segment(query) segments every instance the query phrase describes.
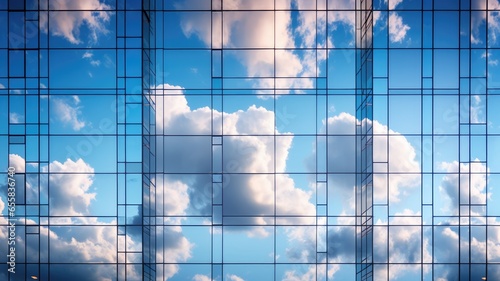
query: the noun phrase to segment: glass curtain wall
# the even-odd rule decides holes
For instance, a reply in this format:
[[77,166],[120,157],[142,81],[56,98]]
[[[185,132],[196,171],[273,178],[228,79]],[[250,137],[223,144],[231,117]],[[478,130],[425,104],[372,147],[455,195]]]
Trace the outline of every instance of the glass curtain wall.
[[0,280],[192,280],[196,281],[311,280],[500,280],[500,199],[496,186],[500,184],[500,116],[499,49],[500,3],[496,0],[431,1],[427,0],[85,0],[0,1],[0,171]]

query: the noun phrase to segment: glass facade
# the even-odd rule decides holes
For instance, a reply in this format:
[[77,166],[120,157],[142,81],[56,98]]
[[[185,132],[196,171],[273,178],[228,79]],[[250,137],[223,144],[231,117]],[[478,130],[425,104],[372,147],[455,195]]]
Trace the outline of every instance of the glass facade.
[[373,4],[371,0],[356,2],[356,108],[356,183],[355,187],[356,199],[356,280],[373,280],[373,169],[373,125],[371,121],[373,120],[373,44],[372,40],[373,24]]
[[0,280],[173,280],[216,281],[287,280],[500,280],[500,193],[496,188],[500,183],[500,112],[499,61],[500,1],[494,0],[23,0],[0,0],[0,171]]

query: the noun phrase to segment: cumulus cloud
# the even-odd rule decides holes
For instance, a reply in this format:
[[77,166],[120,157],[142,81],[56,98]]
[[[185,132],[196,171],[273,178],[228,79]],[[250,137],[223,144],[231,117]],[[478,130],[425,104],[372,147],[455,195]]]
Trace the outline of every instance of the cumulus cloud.
[[[329,229],[328,238],[328,254],[330,261],[341,263],[346,262],[354,262],[355,260],[356,247],[355,244],[356,234],[353,227],[347,226],[336,226]],[[354,220],[349,222],[349,225],[354,225]]]
[[96,193],[88,192],[93,182],[94,169],[80,158],[75,162],[68,158],[64,163],[55,161],[42,168],[43,172],[50,172],[49,179],[50,187],[50,197],[51,215],[75,216],[87,214],[91,201],[95,199]]
[[285,228],[285,233],[287,237],[289,245],[286,249],[286,255],[288,259],[293,262],[302,263],[312,263],[316,262],[316,243],[317,237],[316,230],[316,226],[302,226],[300,227],[293,227]]
[[459,211],[459,204],[486,204],[487,197],[486,192],[487,177],[488,171],[485,165],[477,160],[468,164],[455,161],[451,162],[444,162],[440,164],[441,168],[444,169],[447,173],[443,178],[440,186],[440,190],[449,200],[448,211],[452,214],[457,215]]
[[[162,269],[157,272],[157,280],[168,280],[177,274],[179,270],[179,264],[188,261],[192,256],[192,250],[196,245],[188,240],[184,235],[181,225],[186,218],[181,217],[186,215],[186,211],[191,204],[188,192],[188,184],[178,179],[165,177],[157,173],[155,188],[150,190],[150,194],[143,194],[143,202],[148,202],[148,204],[139,207],[139,213],[142,214],[143,207],[148,213],[164,217],[164,223],[170,225],[167,227],[157,227],[155,231],[156,239],[157,243],[156,248],[156,262],[162,265]],[[197,274],[193,278],[194,281],[210,281],[213,280],[204,275]],[[139,215],[134,218],[134,223],[141,224],[142,219],[142,215]],[[141,234],[137,233],[139,239]],[[155,209],[148,209],[149,206]]]
[[[53,269],[50,274],[54,279],[91,280],[111,280],[116,279],[117,269],[105,263],[117,264],[117,244],[124,244],[126,248],[132,251],[140,251],[142,247],[141,242],[142,237],[140,232],[129,230],[125,236],[117,234],[116,221],[110,222],[102,222],[93,217],[85,217],[90,215],[89,208],[97,195],[90,190],[93,183],[94,169],[82,159],[75,161],[68,159],[64,162],[54,161],[47,166],[41,167],[42,173],[48,173],[48,184],[42,184],[42,193],[47,194],[49,190],[43,190],[44,185],[50,187],[50,215],[67,216],[63,218],[52,219],[52,225],[50,229],[44,226],[40,226],[41,256],[48,256],[47,250],[50,251],[51,261],[57,263],[61,262],[68,263],[65,268],[71,268],[71,274],[64,270]],[[175,275],[179,269],[178,263],[187,261],[191,256],[191,250],[193,246],[183,234],[181,226],[170,226],[156,228],[156,240],[159,246],[156,252],[156,258],[159,263],[165,263],[162,273],[164,278],[168,279]],[[168,181],[163,188],[163,181],[157,184],[158,197],[168,199],[159,203],[165,204],[161,209],[165,216],[184,214],[189,201],[186,184],[174,181]],[[25,161],[21,156],[14,154],[9,154],[10,165],[15,167],[18,173],[24,172]],[[126,273],[128,280],[141,280],[141,266],[128,266]],[[27,244],[20,235],[16,245],[22,253],[27,246],[32,253],[40,251],[38,245]],[[30,219],[20,220],[18,224],[33,225],[39,225]],[[0,194],[0,213],[5,209],[4,194]],[[2,228],[0,232],[0,242],[7,240],[7,232]],[[81,263],[88,264],[97,263],[102,265],[88,266],[70,265],[74,263]],[[6,225],[7,221],[4,216],[0,216],[0,225]],[[0,251],[1,255],[6,257],[5,249]],[[29,190],[33,186],[27,182],[26,186]],[[125,272],[119,271],[120,279]],[[7,188],[1,188],[3,193]],[[50,240],[50,247],[46,242]]]
[[[489,171],[485,164],[476,160],[469,163],[461,163],[457,161],[440,163],[440,165],[447,173],[443,178],[439,188],[442,195],[442,199],[448,203],[445,211],[452,215],[460,215],[460,221],[468,224],[471,221],[476,221],[479,225],[474,227],[474,231],[459,233],[459,226],[450,221],[442,221],[436,229],[434,239],[436,262],[453,263],[458,263],[459,248],[466,253],[470,251],[471,262],[486,264],[491,261],[500,261],[500,228],[484,226],[485,225],[498,225],[497,219],[492,217],[487,218],[476,209],[470,207],[465,214],[460,214],[459,206],[484,206],[488,197],[492,195],[490,191],[486,196],[486,188]],[[459,272],[452,266],[444,266],[442,270],[435,275],[438,280],[458,280],[464,279],[479,280],[486,275],[486,271],[472,270],[469,277],[468,272]],[[488,269],[488,279],[500,279],[500,269],[493,267]]]
[[[117,278],[117,272],[115,267],[106,265],[106,263],[117,263],[117,243],[118,234],[115,226],[99,222],[94,218],[85,218],[85,226],[52,226],[50,229],[45,226],[40,226],[40,256],[48,256],[47,250],[50,251],[51,262],[56,263],[67,263],[64,267],[58,268],[55,266],[51,273],[51,278],[59,280],[70,278],[74,280],[84,281],[89,280],[112,280]],[[129,266],[127,273],[127,279],[136,280],[141,280],[140,268]],[[27,241],[22,240],[15,244],[23,248],[27,246],[30,252],[38,252],[38,245],[26,244]],[[136,242],[127,235],[127,248],[137,250],[140,246],[140,241]],[[29,225],[37,225],[34,221],[27,220],[24,224]],[[120,278],[124,278],[124,272],[119,273]],[[86,266],[78,265],[85,262]]]
[[[375,140],[373,151],[375,159],[389,156],[389,170],[392,174],[390,184],[382,172],[374,175],[374,199],[381,201],[395,203],[404,199],[410,192],[420,185],[419,168],[415,150],[404,136],[375,121],[364,120],[364,122],[371,123],[375,134],[391,135],[390,142],[387,138]],[[288,239],[293,246],[286,249],[286,253],[289,260],[302,263],[316,262],[316,246],[325,242],[330,262],[347,263],[355,262],[356,245],[355,240],[357,235],[353,226],[355,222],[353,217],[339,217],[337,221],[338,226],[330,226],[328,230],[327,241],[321,241],[321,235],[317,235],[316,226],[309,228],[305,227],[285,230]],[[336,173],[354,173],[355,169],[356,150],[354,138],[356,126],[360,121],[348,113],[341,113],[337,115],[324,120],[321,132],[331,135],[328,139],[328,162],[329,172]],[[421,256],[405,252],[405,248],[421,246],[423,242],[414,239],[420,238],[420,222],[412,221],[416,226],[407,227],[405,231],[390,237],[391,244],[390,248],[395,257],[402,258],[411,263],[420,263]],[[354,179],[349,177],[339,177],[331,176],[328,180],[331,184],[343,210],[354,213]],[[288,271],[285,280],[308,280],[308,274],[312,274],[316,271],[300,274]],[[393,224],[412,223],[405,218],[420,215],[407,210],[405,212],[396,214],[405,217],[391,222]],[[315,172],[316,155],[314,151],[308,161],[308,167]],[[387,245],[385,236],[381,235],[375,237],[374,244]],[[338,268],[332,266],[328,275],[332,276],[337,272]],[[395,276],[402,271],[395,270],[390,276]],[[343,211],[340,215],[345,216],[347,212]],[[388,189],[391,195],[387,199]],[[378,223],[387,225],[387,221]],[[387,246],[379,249],[385,251]],[[426,240],[423,246],[427,247]]]
[[[253,10],[262,8],[262,1],[251,1],[231,0],[224,2],[224,9],[229,11],[224,13],[223,19],[218,15],[214,16],[215,27],[212,34],[210,22],[210,14],[205,17],[197,15],[186,15],[181,20],[181,27],[184,33],[188,37],[195,35],[207,45],[216,48],[224,47],[233,48],[295,48],[295,39],[292,33],[292,17],[290,11],[281,11],[277,14],[272,11],[236,12],[228,12],[232,10]],[[312,52],[306,52],[301,56],[290,50],[280,50],[275,52],[271,50],[259,50],[257,51],[240,51],[232,53],[246,69],[248,76],[256,78],[261,77],[287,77],[276,81],[276,86],[274,79],[257,79],[256,86],[262,89],[269,89],[275,87],[282,90],[278,93],[288,93],[290,88],[295,88],[298,93],[301,88],[313,88],[313,81],[308,78],[316,75],[316,55]],[[303,39],[305,46],[311,46],[315,44],[316,19],[301,12],[300,18],[301,24],[297,29],[298,33]],[[194,5],[193,1],[189,1],[177,7],[182,9]],[[325,28],[325,15],[318,21],[320,28]],[[305,1],[299,1],[299,5],[304,5]],[[291,6],[291,1],[287,1],[287,5]]]
[[387,262],[392,266],[388,273],[386,268],[378,267],[375,273],[378,279],[396,280],[404,274],[409,272],[419,273],[421,269],[419,264],[424,263],[432,262],[431,245],[429,239],[422,235],[421,217],[420,213],[407,209],[401,212],[395,213],[395,215],[389,222],[377,221],[373,230],[374,262]]
[[[206,107],[190,109],[181,87],[165,84],[157,88],[157,133],[173,135],[189,135],[181,138],[171,136],[162,138],[156,142],[161,143],[158,170],[173,173],[192,173],[189,177],[181,175],[168,175],[168,181],[189,186],[188,190],[190,206],[188,210],[195,213],[211,213],[212,191],[212,178],[199,173],[211,172],[212,151],[211,138],[196,137],[196,135],[212,134],[211,121],[215,124],[213,128],[213,135],[225,134],[221,157],[224,167],[214,168],[216,173],[224,171],[225,175],[222,180],[223,190],[220,194],[216,194],[214,200],[223,200],[225,216],[239,216],[229,224],[240,225],[239,229],[244,229],[253,235],[269,235],[260,227],[244,227],[243,225],[265,225],[273,221],[263,217],[276,214],[286,216],[304,215],[315,216],[315,206],[309,202],[312,195],[310,191],[296,187],[294,180],[285,174],[267,175],[261,173],[283,173],[286,169],[286,162],[293,138],[291,134],[278,132],[273,126],[275,117],[273,112],[261,107],[251,106],[247,109],[231,113],[221,112]],[[280,198],[274,206],[274,197]],[[308,217],[297,220],[309,221]],[[273,133],[278,135],[275,143]]]
[[[54,264],[51,274],[52,279],[68,279],[81,281],[92,280],[110,280],[118,278],[116,268],[106,264],[115,264],[117,260],[117,251],[118,237],[116,222],[102,222],[92,217],[81,217],[89,214],[88,208],[96,194],[89,192],[89,188],[92,184],[94,169],[81,159],[74,161],[68,159],[63,163],[55,161],[40,169],[45,173],[49,172],[48,183],[41,185],[43,192],[47,195],[48,190],[43,190],[43,186],[48,186],[50,190],[50,215],[73,216],[79,216],[78,218],[72,217],[52,219],[50,229],[46,226],[27,218],[18,219],[18,225],[38,225],[40,233],[40,245],[27,242],[22,235],[16,238],[16,249],[20,252],[36,253],[40,252],[40,257],[47,257],[50,250],[51,263],[68,263],[63,267],[59,268]],[[9,154],[10,164],[16,167],[17,172],[24,172],[25,161],[20,155]],[[126,248],[133,250],[140,250],[140,241],[127,235],[121,237],[126,239]],[[127,278],[134,280],[141,280],[140,268],[129,267],[127,271]],[[5,207],[5,194],[1,194],[0,199],[0,214]],[[0,231],[0,243],[6,243],[6,232]],[[34,186],[27,176],[26,193]],[[0,215],[0,225],[7,225],[6,217]],[[1,256],[6,257],[5,250],[1,250]],[[7,188],[1,188],[4,193]]]
[[9,154],[9,166],[15,168],[16,173],[24,173],[25,171],[25,159],[19,155],[17,154]]
[[80,36],[80,30],[83,25],[89,30],[89,38],[91,42],[96,43],[99,35],[108,33],[106,25],[110,20],[111,15],[110,6],[98,0],[77,1],[69,0],[40,0],[40,7],[48,8],[52,12],[48,13],[46,12],[40,13],[40,28],[46,33],[50,32],[53,36],[61,36],[73,44],[77,44],[82,43]]
[[[326,47],[333,48],[335,44],[335,37],[326,34],[326,26],[331,24],[331,30],[336,30],[338,26],[343,25],[350,31],[350,45],[354,45],[355,21],[355,0],[328,1],[329,12],[323,7],[318,6],[318,10],[325,9],[324,13],[307,11],[316,9],[316,2],[304,0],[287,0],[281,1],[279,7],[298,9],[297,24],[292,23],[295,16],[290,11],[282,10],[276,13],[272,13],[272,2],[254,1],[228,0],[223,5],[225,11],[222,16],[218,14],[190,14],[183,15],[180,24],[185,37],[197,36],[207,47],[220,48],[254,48],[262,50],[228,52],[225,56],[235,56],[245,68],[248,76],[253,78],[268,77],[285,77],[276,80],[272,79],[257,79],[254,86],[264,89],[276,87],[280,94],[290,93],[290,89],[295,89],[295,93],[301,93],[301,89],[313,88],[313,80],[308,78],[318,76],[322,70],[316,65],[327,59],[327,52],[297,51],[287,50],[299,47],[304,48]],[[397,40],[402,40],[409,27],[403,24],[395,26],[391,29]],[[191,0],[176,4],[177,9],[193,9],[201,5],[196,1]],[[287,48],[273,52],[263,48]],[[248,13],[242,10],[259,10]]]
[[[434,243],[436,248],[434,251],[438,258],[437,262],[450,262],[448,266],[444,265],[440,272],[435,273],[437,280],[479,280],[486,275],[486,270],[477,270],[482,265],[486,265],[490,262],[498,262],[500,259],[500,229],[497,227],[488,227],[488,235],[486,239],[486,227],[476,227],[477,231],[471,231],[469,240],[469,233],[460,235],[458,226],[443,226],[438,228],[440,230],[435,232]],[[459,258],[459,247],[464,253],[468,253],[470,248],[470,261],[478,265],[475,270],[470,271],[471,276],[469,278],[469,272],[462,272],[455,269]],[[496,267],[488,267],[488,280],[496,280],[500,279],[500,268]],[[499,224],[494,218],[489,219],[489,224]]]
[[[272,222],[260,216],[274,214],[274,185],[272,176],[260,175],[258,173],[274,172],[274,161],[276,161],[276,172],[285,172],[286,162],[293,138],[290,134],[279,132],[270,124],[274,124],[274,113],[262,108],[254,106],[231,113],[221,112],[205,107],[191,109],[183,93],[182,87],[165,84],[157,87],[157,134],[186,135],[185,139],[177,139],[173,136],[162,138],[156,143],[162,143],[160,157],[160,170],[172,173],[182,172],[193,173],[189,177],[168,175],[166,182],[174,188],[165,192],[175,192],[171,196],[185,199],[176,199],[167,209],[179,215],[182,210],[193,212],[210,213],[212,196],[211,184],[212,178],[197,175],[196,173],[210,172],[211,162],[211,139],[204,140],[197,136],[206,134],[227,135],[223,139],[223,161],[227,165],[221,168],[227,176],[222,179],[224,187],[223,192],[224,216],[237,216],[237,220],[225,220],[231,224],[242,224],[237,229],[244,231],[249,235],[268,235],[258,227],[247,227],[242,225],[265,225]],[[375,187],[375,198],[387,198],[387,187],[391,190],[391,202],[398,202],[408,190],[420,184],[419,166],[414,149],[405,137],[376,121],[367,121],[373,124],[375,134],[391,134],[391,141],[376,142],[374,152],[386,155],[389,146],[390,164],[389,170],[395,172],[390,184],[385,181],[378,181]],[[315,216],[314,206],[309,201],[311,193],[296,187],[294,182],[289,176],[278,174],[276,178],[276,194],[277,200],[276,213],[290,216],[301,215]],[[287,237],[294,246],[287,249],[288,259],[299,262],[307,262],[314,261],[317,241],[316,231],[304,231],[308,228],[290,228],[285,230]],[[342,261],[352,261],[355,252],[352,228],[331,229],[328,236],[330,257]],[[352,139],[340,139],[330,138],[328,144],[331,148],[329,158],[330,166],[347,171],[354,169],[355,149]],[[324,131],[328,123],[328,134],[350,136],[355,134],[356,118],[348,113],[342,113],[325,121]],[[339,187],[339,194],[348,197],[354,196],[352,182],[339,182],[334,183]],[[417,226],[415,231],[393,238],[408,243],[420,231]],[[289,280],[307,280],[307,275],[291,272],[285,277]],[[280,137],[276,139],[276,159],[272,158],[274,146],[273,139],[264,137],[275,133]],[[340,245],[330,242],[340,240],[353,242]],[[307,224],[311,222],[306,218],[297,218]],[[407,259],[411,262],[421,257],[414,256]],[[220,200],[220,194],[216,194],[214,200]],[[402,255],[402,251],[394,249],[395,253]],[[250,173],[245,176],[231,173]],[[170,159],[179,159],[174,164]],[[183,206],[177,208],[176,202]],[[336,273],[333,267],[331,275]],[[257,133],[265,136],[256,137]]]
[[[386,202],[388,198],[390,202],[398,202],[414,188],[420,185],[420,165],[416,159],[416,153],[415,149],[403,135],[390,129],[386,126],[377,121],[365,120],[373,126],[374,136],[390,134],[390,138],[384,137],[375,137],[373,143],[373,159],[383,159],[389,156],[388,160],[390,176],[390,181],[387,180],[387,171],[377,171],[374,175],[374,200]],[[326,126],[328,126],[328,134],[336,135],[333,137],[329,137],[327,144],[329,148],[328,165],[330,172],[338,172],[351,173],[355,172],[355,164],[356,150],[354,138],[356,125],[360,121],[350,114],[344,112],[329,118],[323,125],[321,131],[326,133]],[[338,194],[343,198],[342,202],[353,202],[352,197],[354,196],[353,187],[354,181],[346,177],[334,177],[330,180],[336,185]],[[308,165],[313,172],[315,164],[315,153],[309,158]],[[346,205],[344,208],[350,209],[355,207]],[[389,187],[390,198],[387,197]]]
[[[274,113],[264,108],[251,105],[246,109],[230,113],[222,112],[205,107],[193,109],[189,106],[181,87],[165,84],[157,87],[156,91],[157,133],[171,135],[166,137],[160,137],[157,143],[162,144],[157,150],[158,170],[170,173],[164,177],[164,182],[157,180],[156,204],[164,199],[163,208],[167,214],[181,216],[187,214],[204,214],[212,212],[212,178],[199,173],[212,172],[212,151],[211,138],[197,137],[201,135],[224,135],[220,167],[214,167],[214,173],[224,172],[225,176],[221,178],[222,192],[214,194],[213,200],[223,203],[224,223],[230,231],[243,231],[250,237],[270,235],[264,225],[274,224],[274,220],[263,216],[283,215],[278,224],[315,224],[315,207],[310,201],[312,193],[309,189],[298,188],[292,178],[285,174],[267,175],[262,173],[284,173],[286,169],[286,162],[293,138],[292,134],[279,132],[274,127]],[[312,240],[305,240],[297,230],[288,229],[288,237],[297,237],[296,242],[305,243]],[[289,255],[293,256],[296,249],[290,249]],[[188,173],[189,175],[174,175],[174,173]],[[311,241],[306,247],[314,245]],[[187,137],[176,137],[183,134]],[[313,256],[304,258],[309,260]],[[275,132],[278,137],[274,139]]]
[[[416,158],[416,152],[414,148],[405,137],[377,121],[363,120],[373,126],[374,136],[390,135],[390,137],[374,138],[373,147],[373,159],[379,159],[388,158],[388,171],[375,171],[374,178],[374,197],[376,201],[396,203],[408,198],[411,191],[420,186],[420,166]],[[420,214],[410,210],[395,214],[402,217],[391,221],[391,225],[414,224],[410,226],[404,227],[387,237],[387,231],[383,232],[378,231],[374,232],[374,255],[380,257],[389,248],[394,259],[400,259],[410,263],[420,263],[422,258],[420,254],[420,247],[425,247],[424,256],[428,258],[428,241],[421,241],[421,231],[420,222],[412,218]],[[353,173],[355,169],[356,150],[354,138],[356,126],[360,121],[353,116],[344,112],[324,120],[321,132],[331,135],[328,139],[328,162],[329,172],[340,173]],[[338,219],[337,226],[328,227],[328,252],[329,260],[340,263],[355,262],[356,245],[355,238],[357,234],[352,226],[356,223],[352,217],[343,217]],[[346,211],[354,213],[354,178],[330,176],[329,181],[335,189],[335,193],[338,197],[344,211],[339,215],[344,216]],[[316,250],[317,235],[313,232],[298,233],[298,237],[293,237],[301,247],[297,247],[291,251],[299,261],[306,262],[310,256],[314,262]],[[309,169],[314,170],[316,159],[314,152],[308,162]],[[391,270],[391,276],[396,277],[404,271],[403,267]],[[295,274],[290,276],[290,280],[308,280],[306,276],[301,279]],[[387,272],[377,272],[378,276],[386,276]],[[387,226],[388,222],[380,222],[376,224]],[[391,173],[389,182],[387,178],[387,172]],[[336,272],[335,268],[331,268],[333,276]],[[409,248],[415,249],[415,253],[407,250]],[[413,267],[416,271],[418,266]],[[387,194],[391,195],[387,199]]]
[[[143,202],[149,202],[149,206],[154,206],[155,210],[146,210],[157,216],[165,216],[164,222],[173,226],[165,227],[157,227],[155,233],[157,242],[156,249],[156,262],[162,264],[162,270],[157,272],[157,279],[162,280],[167,280],[175,275],[179,271],[179,267],[178,263],[186,262],[191,256],[192,249],[195,245],[188,240],[183,234],[181,225],[184,218],[178,217],[185,215],[189,204],[188,186],[181,181],[168,179],[164,180],[158,174],[157,176],[155,188],[151,190],[150,196],[143,194]],[[201,275],[197,275],[192,280],[199,281],[212,280],[210,279],[203,279],[207,276]],[[142,216],[138,215],[134,220],[137,224],[141,224]],[[140,214],[143,207],[147,208],[145,204],[139,208]],[[139,234],[138,238],[142,237]]]
[[[78,233],[74,234],[70,237],[64,235],[67,230],[65,229],[59,234],[46,228],[45,227],[41,233],[45,237],[44,241],[47,241],[49,236],[51,242],[50,249],[52,258],[54,262],[67,262],[71,263],[86,262],[112,262],[116,260],[116,244],[117,235],[116,230],[112,230],[113,226],[84,226],[80,227],[74,227],[74,230],[78,230]],[[97,221],[91,220],[87,222],[100,224]],[[68,249],[72,249],[74,251],[68,251]]]
[[188,207],[190,202],[189,201],[188,186],[184,183],[178,180],[173,182],[165,181],[161,186],[161,182],[157,189],[156,196],[161,197],[166,199],[163,205],[163,215],[184,215],[185,211]]
[[73,96],[71,100],[67,100],[62,98],[52,96],[51,100],[54,106],[53,111],[56,117],[62,122],[71,126],[73,130],[78,131],[87,125],[85,122],[81,120],[80,101],[78,96]]
[[191,250],[194,245],[183,235],[181,226],[172,226],[159,231],[157,231],[157,235],[156,237],[157,241],[162,241],[162,246],[156,248],[156,263],[165,263],[163,269],[163,274],[158,274],[157,279],[163,280],[167,280],[175,275],[179,271],[179,267],[178,263],[185,262],[191,257]]

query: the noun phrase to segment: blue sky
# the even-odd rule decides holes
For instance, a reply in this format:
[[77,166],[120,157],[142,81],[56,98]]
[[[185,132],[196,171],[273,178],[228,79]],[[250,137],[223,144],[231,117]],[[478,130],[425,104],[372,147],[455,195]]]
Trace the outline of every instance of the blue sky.
[[[156,111],[157,191],[155,200],[165,225],[158,248],[160,262],[173,263],[158,271],[163,280],[306,280],[317,279],[348,280],[354,276],[354,235],[355,131],[357,122],[355,113],[356,59],[354,32],[354,0],[328,1],[331,11],[309,12],[312,1],[277,1],[277,5],[298,10],[273,13],[266,1],[223,1],[227,9],[222,16],[206,11],[191,12],[175,10],[202,9],[202,1],[169,1],[157,32],[163,48],[156,53]],[[487,215],[500,215],[495,187],[499,182],[498,136],[483,134],[500,132],[500,116],[495,109],[499,98],[485,93],[496,86],[499,54],[494,48],[500,22],[494,14],[489,15],[488,42],[486,38],[486,17],[481,13],[472,13],[471,30],[465,30],[451,0],[435,8],[449,11],[419,12],[421,0],[374,1],[374,85],[373,120],[369,120],[374,130],[374,217],[374,261],[387,264],[399,259],[414,265],[377,267],[374,274],[381,279],[418,280],[432,273],[419,263],[448,262],[456,255],[445,248],[458,247],[458,231],[450,217],[472,213],[483,226]],[[114,174],[126,170],[119,162],[141,162],[141,49],[114,49],[135,46],[138,40],[115,40],[126,26],[126,35],[140,35],[136,15],[128,13],[126,22],[112,10],[116,2],[93,0],[80,5],[69,1],[48,1],[53,9],[63,2],[75,10],[95,9],[101,12],[55,12],[39,20],[50,24],[39,30],[40,44],[51,49],[30,53],[0,51],[0,94],[10,93],[10,103],[0,95],[0,133],[6,133],[8,126],[21,134],[43,135],[39,139],[26,136],[27,151],[20,145],[1,151],[0,164],[8,161],[20,170],[40,172],[26,176],[26,198],[33,203],[50,203],[49,215],[69,215],[59,223],[101,224],[106,227],[85,226],[89,229],[76,236],[72,227],[41,227],[41,235],[51,236],[51,257],[77,251],[70,261],[97,262],[117,262],[117,223],[124,215],[129,223],[138,219],[142,185],[140,174]],[[472,235],[476,247],[488,246],[489,259],[495,260],[499,241],[480,226]],[[124,236],[130,249],[140,249],[141,235],[129,229]],[[7,64],[7,58],[26,60],[26,89],[22,80],[4,78],[24,73],[23,64]],[[436,266],[433,275],[451,281],[456,269]],[[220,193],[208,172],[224,173]],[[95,272],[103,278],[117,272],[104,268]],[[446,217],[432,221],[424,204],[433,204],[431,215]],[[222,272],[212,271],[211,263],[223,263]],[[49,126],[32,127],[38,116]],[[221,136],[222,144],[213,145],[212,135]],[[484,1],[474,1],[474,8],[486,7]],[[0,146],[7,147],[7,137],[0,137]],[[7,22],[6,13],[0,11],[0,22]],[[129,278],[138,277],[136,269],[130,269]],[[500,7],[497,1],[489,1],[493,10]],[[36,214],[25,224],[38,222]],[[420,225],[441,225],[434,230]],[[486,252],[477,252],[478,259],[484,259]],[[6,30],[0,27],[0,36],[6,38]],[[36,80],[38,66],[43,79]],[[401,224],[411,225],[406,229],[393,226]],[[102,255],[85,255],[99,250]],[[263,263],[252,266],[235,263]],[[498,233],[499,229],[492,227],[490,233]],[[211,23],[221,28],[210,30]],[[86,218],[81,216],[110,216]]]

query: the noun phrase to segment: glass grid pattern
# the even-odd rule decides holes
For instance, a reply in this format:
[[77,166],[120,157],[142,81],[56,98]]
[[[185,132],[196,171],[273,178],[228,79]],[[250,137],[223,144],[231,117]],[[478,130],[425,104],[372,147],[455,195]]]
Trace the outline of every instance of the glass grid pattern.
[[[499,0],[309,0],[85,0],[0,0],[0,168],[6,172],[0,175],[0,280],[135,280],[219,280],[500,280],[500,191],[500,166],[499,61]],[[15,217],[9,217],[8,167],[15,167]],[[9,222],[15,221],[15,272],[9,272]]]
[[373,178],[373,124],[369,121],[373,120],[373,44],[372,40],[373,24],[373,5],[372,1],[361,0],[356,2],[356,86],[356,233],[357,237],[356,242],[356,280],[373,280]]

